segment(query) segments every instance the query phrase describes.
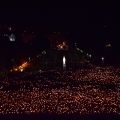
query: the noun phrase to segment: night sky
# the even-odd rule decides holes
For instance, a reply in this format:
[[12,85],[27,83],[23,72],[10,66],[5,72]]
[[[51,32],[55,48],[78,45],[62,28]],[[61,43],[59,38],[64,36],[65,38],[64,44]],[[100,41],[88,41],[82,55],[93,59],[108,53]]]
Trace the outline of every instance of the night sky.
[[49,30],[55,30],[60,29],[62,32],[62,30],[71,31],[71,35],[70,37],[73,42],[76,41],[81,45],[81,47],[87,46],[86,48],[90,50],[91,46],[93,46],[95,51],[95,49],[99,49],[102,47],[104,47],[105,43],[110,43],[112,44],[114,48],[119,48],[120,36],[119,31],[120,33],[120,7],[118,3],[114,2],[74,2],[66,1],[62,2],[58,1],[50,2],[35,1],[31,2],[31,1],[22,2],[14,0],[11,1],[13,2],[5,2],[5,0],[2,2],[1,0],[0,5],[0,13],[1,17],[0,18],[0,22],[6,24],[10,25],[13,24],[21,26],[25,26],[38,27],[43,28]]

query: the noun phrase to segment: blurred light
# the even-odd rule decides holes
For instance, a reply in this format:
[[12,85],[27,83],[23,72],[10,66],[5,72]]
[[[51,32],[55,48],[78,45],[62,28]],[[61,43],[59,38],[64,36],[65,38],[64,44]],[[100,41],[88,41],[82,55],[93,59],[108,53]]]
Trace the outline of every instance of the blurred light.
[[77,50],[80,50],[78,47]]
[[63,42],[63,45],[65,45],[65,42]]
[[29,60],[30,62],[30,58],[29,56]]
[[46,51],[44,51],[41,53],[45,55],[46,53]]
[[106,47],[111,47],[111,44],[107,44],[109,45],[106,45]]
[[102,57],[102,60],[104,60],[104,57]]
[[18,71],[17,67],[16,69],[15,67],[15,71]]
[[65,64],[66,60],[64,55],[63,58],[63,65],[67,64],[66,63]]
[[11,32],[11,27],[9,29]]
[[88,56],[91,57],[91,55]]
[[10,42],[11,41],[15,41],[15,35],[13,34],[12,33],[9,37]]
[[23,72],[23,68],[21,68],[20,71]]
[[13,61],[13,59],[10,60]]

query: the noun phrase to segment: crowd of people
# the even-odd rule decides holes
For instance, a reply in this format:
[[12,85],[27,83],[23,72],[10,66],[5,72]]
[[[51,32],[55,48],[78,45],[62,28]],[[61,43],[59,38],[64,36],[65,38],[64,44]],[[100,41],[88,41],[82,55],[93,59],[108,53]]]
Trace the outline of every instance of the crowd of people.
[[115,113],[120,114],[120,95],[119,90],[120,88],[119,83],[120,85],[120,80],[119,69],[112,67],[94,67],[91,69],[87,68],[74,70],[71,69],[63,72],[59,69],[46,71],[31,72],[30,74],[21,76],[17,76],[9,78],[6,76],[2,77],[0,81],[0,114],[19,114],[44,113],[48,114],[53,113],[61,114],[65,113],[67,114],[76,113],[82,114],[105,113]]

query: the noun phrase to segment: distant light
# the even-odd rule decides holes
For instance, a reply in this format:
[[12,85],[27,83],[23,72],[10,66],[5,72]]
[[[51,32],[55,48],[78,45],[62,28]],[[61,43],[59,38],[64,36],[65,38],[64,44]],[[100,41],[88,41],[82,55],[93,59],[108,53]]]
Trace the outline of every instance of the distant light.
[[41,53],[45,55],[46,53],[46,51],[44,51]]
[[15,67],[15,71],[18,71],[17,67],[16,69]]
[[15,41],[15,35],[13,34],[12,33],[9,37],[10,42],[11,41]]
[[102,57],[102,60],[104,60],[104,57]]
[[41,56],[41,54],[39,55],[37,55],[37,57]]
[[63,49],[63,46],[59,47],[62,49]]
[[111,44],[107,44],[109,45],[106,45],[106,47],[111,47]]
[[67,64],[66,63],[66,60],[64,55],[63,57],[63,65]]
[[29,56],[29,60],[30,62],[30,58]]
[[80,50],[78,47],[77,50]]
[[20,70],[22,73],[24,69],[22,68]]
[[11,27],[9,29],[11,32]]
[[91,57],[91,55],[88,56]]
[[4,34],[4,36],[8,36],[8,34]]
[[12,62],[14,59],[11,59]]

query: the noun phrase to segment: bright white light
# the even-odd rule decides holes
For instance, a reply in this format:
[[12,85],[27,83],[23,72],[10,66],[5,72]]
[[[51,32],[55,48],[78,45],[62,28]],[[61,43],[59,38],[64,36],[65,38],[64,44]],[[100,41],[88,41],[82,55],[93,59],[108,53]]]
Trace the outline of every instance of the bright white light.
[[10,42],[11,41],[15,41],[15,35],[13,34],[12,33],[9,37]]
[[23,72],[23,68],[21,68],[20,71]]
[[102,59],[103,60],[104,60],[103,56]]
[[67,64],[66,63],[65,64],[66,60],[64,55],[63,58],[63,65]]
[[88,56],[91,57],[91,55]]

